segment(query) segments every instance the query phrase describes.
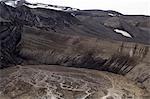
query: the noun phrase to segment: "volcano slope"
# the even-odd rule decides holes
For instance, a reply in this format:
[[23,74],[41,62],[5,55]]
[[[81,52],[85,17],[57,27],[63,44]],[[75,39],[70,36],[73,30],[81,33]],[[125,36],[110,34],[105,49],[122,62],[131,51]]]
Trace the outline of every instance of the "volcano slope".
[[[1,1],[0,6],[0,22],[1,58],[1,80],[0,78],[1,86],[1,98],[32,99],[48,99],[96,99],[108,99],[112,97],[115,99],[126,99],[126,97],[134,99],[140,99],[149,98],[150,86],[150,65],[149,58],[150,60],[149,43],[150,38],[149,31],[149,16],[131,16],[123,15],[117,12],[111,11],[92,10],[88,11],[81,10],[77,11],[58,11],[50,9],[38,8],[32,9],[24,5],[15,8],[7,5]],[[120,29],[128,32],[133,37],[127,37],[115,32],[114,29]],[[47,78],[51,81],[46,82]],[[17,65],[21,65],[18,69]],[[54,78],[50,76],[55,76]],[[76,85],[74,89],[74,84]]]

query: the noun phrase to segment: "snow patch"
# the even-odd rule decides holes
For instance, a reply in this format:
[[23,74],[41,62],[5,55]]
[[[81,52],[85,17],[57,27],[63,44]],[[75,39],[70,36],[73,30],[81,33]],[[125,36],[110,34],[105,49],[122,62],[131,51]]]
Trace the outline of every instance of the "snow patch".
[[77,11],[79,9],[69,7],[66,9],[65,7],[66,11]]
[[31,8],[43,8],[50,9],[59,10],[63,10],[61,8],[53,7],[48,5],[42,4],[31,5],[23,4]]
[[4,4],[14,7],[16,7],[17,2],[15,1],[9,1]]
[[3,0],[5,1],[2,0],[5,4],[10,6],[15,7],[23,5],[25,2],[25,0]]
[[108,13],[109,16],[116,16],[116,14]]
[[121,30],[118,29],[114,29],[115,32],[118,33],[122,34],[124,36],[132,38],[132,37],[128,32]]
[[113,17],[118,16],[122,16],[120,14],[112,13],[108,13],[108,15]]
[[72,16],[77,16],[73,13],[71,13]]
[[54,5],[50,5],[39,3],[35,4],[31,4],[27,3],[29,4],[23,4],[31,8],[42,8],[51,9],[65,11],[77,11],[79,9],[74,8],[61,6]]

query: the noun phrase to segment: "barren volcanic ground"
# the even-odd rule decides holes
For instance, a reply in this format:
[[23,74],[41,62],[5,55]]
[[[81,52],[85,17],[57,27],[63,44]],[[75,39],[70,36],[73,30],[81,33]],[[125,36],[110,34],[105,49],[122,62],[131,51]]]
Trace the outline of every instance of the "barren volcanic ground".
[[[110,11],[96,10],[82,10],[65,7],[61,10],[57,10],[46,8],[30,8],[32,4],[26,3],[20,6],[14,7],[7,5],[3,2],[0,2],[0,69],[0,99],[150,99],[150,33],[150,16],[138,15],[124,15],[118,12],[109,10]],[[56,6],[48,5],[52,7],[58,7]]]

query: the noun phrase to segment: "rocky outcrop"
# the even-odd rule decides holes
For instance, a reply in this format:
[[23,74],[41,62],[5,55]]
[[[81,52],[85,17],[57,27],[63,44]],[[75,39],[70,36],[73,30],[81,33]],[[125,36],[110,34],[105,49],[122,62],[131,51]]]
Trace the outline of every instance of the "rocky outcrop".
[[0,14],[2,18],[6,19],[7,20],[14,20],[19,23],[24,25],[33,26],[43,29],[47,30],[60,29],[60,30],[65,27],[70,26],[72,24],[77,24],[78,22],[79,21],[68,13],[60,11],[53,10],[49,9],[41,9],[43,8],[32,9],[28,7],[23,5],[24,6],[20,6],[16,8],[9,6],[2,2],[1,2],[0,6],[1,10]]
[[4,20],[3,21],[1,17],[0,24],[0,43],[1,41],[0,48],[0,55],[1,53],[0,57],[1,55],[0,59],[1,57],[0,61],[1,63],[0,68],[4,68],[6,66],[10,64],[13,65],[11,64],[17,65],[15,64],[19,63],[17,57],[16,52],[17,54],[17,49],[16,49],[19,44],[21,37],[22,27],[14,23]]

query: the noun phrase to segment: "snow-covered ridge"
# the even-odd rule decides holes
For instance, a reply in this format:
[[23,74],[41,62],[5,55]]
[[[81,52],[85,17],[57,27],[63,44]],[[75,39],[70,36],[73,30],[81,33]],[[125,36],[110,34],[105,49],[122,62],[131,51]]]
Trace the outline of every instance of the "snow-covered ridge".
[[52,9],[56,10],[69,11],[76,11],[80,9],[78,9],[69,7],[59,6],[55,5],[51,5],[39,3],[33,4],[29,3],[25,3],[23,4],[31,8],[41,8]]
[[80,9],[68,7],[62,6],[53,5],[40,3],[35,3],[35,4],[28,2],[24,0],[0,0],[1,1],[2,1],[7,5],[14,7],[15,7],[23,5],[27,6],[31,8],[40,8],[51,9],[65,11],[76,11]]
[[117,33],[123,34],[121,35],[132,38],[132,36],[126,31],[121,30],[117,29],[115,29],[113,30]]
[[22,1],[20,0],[0,0],[1,1],[5,3],[7,5],[14,7],[16,7],[19,1]]

